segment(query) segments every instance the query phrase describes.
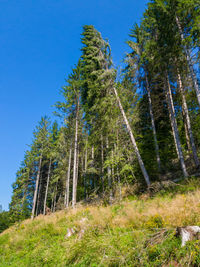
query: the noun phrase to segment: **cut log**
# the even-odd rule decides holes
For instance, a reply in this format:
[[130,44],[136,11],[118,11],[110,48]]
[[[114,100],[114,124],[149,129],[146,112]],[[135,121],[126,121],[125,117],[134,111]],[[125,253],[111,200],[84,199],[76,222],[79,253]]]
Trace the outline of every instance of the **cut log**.
[[187,226],[185,227],[177,227],[176,230],[176,236],[180,236],[181,237],[182,243],[181,245],[182,247],[185,246],[186,242],[189,241],[196,239],[199,239],[200,237],[200,227],[198,226]]

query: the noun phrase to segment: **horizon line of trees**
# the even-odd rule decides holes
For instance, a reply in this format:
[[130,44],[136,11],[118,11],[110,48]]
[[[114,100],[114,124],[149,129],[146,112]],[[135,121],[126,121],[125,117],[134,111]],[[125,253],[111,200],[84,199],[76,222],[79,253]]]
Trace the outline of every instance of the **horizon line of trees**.
[[199,81],[200,51],[200,7],[197,0],[151,0],[139,25],[135,24],[130,32],[128,44],[130,51],[124,59],[125,67],[117,81],[117,72],[113,65],[110,45],[92,25],[84,25],[81,39],[82,43],[81,56],[66,80],[66,85],[60,90],[64,100],[55,104],[56,114],[62,120],[59,126],[57,122],[51,123],[48,117],[42,117],[33,134],[33,140],[16,175],[16,180],[13,186],[13,193],[9,211],[14,221],[43,214],[76,205],[77,201],[90,201],[96,197],[103,199],[110,204],[116,196],[122,198],[122,189],[123,185],[138,184],[140,189],[149,188],[153,182],[180,177],[186,178],[190,175],[198,173],[200,164],[199,160],[200,130],[200,85]]

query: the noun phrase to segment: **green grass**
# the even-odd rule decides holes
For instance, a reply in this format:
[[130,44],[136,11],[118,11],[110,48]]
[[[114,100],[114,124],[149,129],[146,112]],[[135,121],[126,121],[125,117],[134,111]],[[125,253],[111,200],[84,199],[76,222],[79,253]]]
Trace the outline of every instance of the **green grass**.
[[[191,180],[182,182],[182,184],[171,189],[167,188],[156,194],[152,197],[147,197],[141,196],[132,200],[128,199],[114,205],[106,207],[98,207],[94,206],[80,207],[75,210],[63,211],[47,216],[40,216],[33,221],[29,220],[17,224],[13,226],[0,235],[0,267],[13,266],[21,267],[26,266],[76,266],[200,266],[200,240],[195,240],[187,243],[185,247],[181,248],[181,243],[180,239],[174,236],[176,226],[187,225],[200,225],[200,183],[198,179]],[[67,227],[76,227],[77,233],[69,238],[66,239]],[[85,233],[81,239],[78,239],[78,233],[84,227]],[[80,218],[88,218],[86,222],[82,223]],[[159,234],[158,239],[154,234]]]

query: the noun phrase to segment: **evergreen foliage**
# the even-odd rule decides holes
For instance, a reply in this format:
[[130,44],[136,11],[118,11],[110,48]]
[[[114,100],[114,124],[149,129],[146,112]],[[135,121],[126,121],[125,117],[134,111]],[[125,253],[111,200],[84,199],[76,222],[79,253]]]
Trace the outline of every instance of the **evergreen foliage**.
[[[200,92],[199,75],[200,8],[197,0],[151,0],[139,25],[135,24],[131,30],[128,41],[129,51],[124,59],[125,67],[119,76],[112,62],[110,45],[92,25],[84,25],[81,37],[82,45],[80,58],[67,78],[61,92],[64,100],[55,104],[61,123],[51,123],[47,117],[42,117],[33,134],[33,142],[25,153],[24,159],[16,175],[9,214],[13,222],[62,209],[76,206],[77,201],[89,202],[102,198],[105,204],[112,203],[117,196],[121,199],[123,186],[132,185],[137,185],[139,191],[143,191],[151,182],[184,177],[197,174],[199,170],[200,122],[199,96]],[[144,180],[145,173],[150,178],[149,182]],[[135,139],[135,150],[133,150],[133,139]]]

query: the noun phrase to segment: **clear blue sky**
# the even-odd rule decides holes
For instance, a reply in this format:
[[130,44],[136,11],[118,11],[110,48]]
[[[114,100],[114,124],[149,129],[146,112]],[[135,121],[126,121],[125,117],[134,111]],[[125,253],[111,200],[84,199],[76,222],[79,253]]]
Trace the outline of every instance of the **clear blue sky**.
[[64,80],[70,72],[71,68],[77,61],[80,55],[81,42],[80,41],[80,35],[82,31],[82,26],[86,24],[93,24],[97,30],[101,32],[103,37],[109,40],[112,50],[113,60],[116,66],[120,66],[122,60],[128,48],[125,42],[128,38],[129,32],[135,22],[139,22],[148,1],[143,0],[30,0],[0,0],[0,129],[0,203],[6,211],[11,198],[12,189],[11,185],[15,180],[15,174],[23,158],[27,145],[31,143],[33,129],[43,115],[52,116],[53,104],[60,99],[59,90],[65,82]]

